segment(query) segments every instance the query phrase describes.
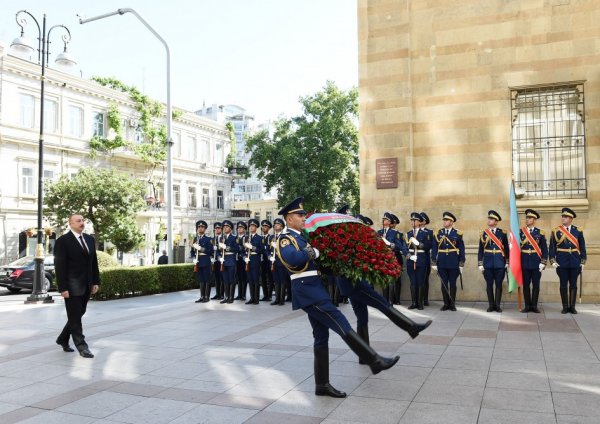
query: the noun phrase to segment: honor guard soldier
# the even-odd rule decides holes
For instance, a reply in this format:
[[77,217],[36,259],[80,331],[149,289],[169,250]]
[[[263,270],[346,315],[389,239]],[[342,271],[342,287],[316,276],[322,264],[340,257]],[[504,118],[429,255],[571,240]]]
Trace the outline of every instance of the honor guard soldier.
[[410,218],[413,228],[406,233],[405,240],[407,248],[406,258],[407,260],[406,267],[410,282],[410,289],[412,302],[408,309],[416,309],[423,310],[424,294],[424,286],[426,271],[429,262],[426,257],[426,253],[431,247],[432,237],[428,231],[420,231],[420,223],[422,219],[421,215],[417,212],[412,212]]
[[247,277],[244,247],[243,245],[245,241],[247,228],[247,224],[243,221],[239,221],[236,226],[237,235],[236,238],[237,247],[236,266],[236,277],[238,288],[238,293],[234,300],[246,300],[247,286]]
[[263,297],[259,301],[271,301],[273,289],[273,275],[271,269],[272,262],[268,259],[273,253],[271,250],[271,243],[274,237],[270,233],[272,226],[271,222],[268,220],[261,220],[261,241],[263,248],[263,252],[261,256],[261,282],[263,293]]
[[222,240],[222,222],[215,222],[213,225],[213,237],[211,241],[213,246],[213,254],[211,258],[213,272],[215,284],[215,288],[216,294],[210,299],[216,300],[220,300],[224,299],[224,294],[220,263],[220,251],[218,245]]
[[449,310],[456,311],[455,305],[457,288],[457,279],[462,272],[465,261],[465,247],[462,233],[453,227],[456,220],[456,216],[449,212],[444,212],[442,216],[444,226],[435,233],[431,251],[431,257],[432,269],[437,272],[440,277],[441,283],[441,288],[444,304],[439,310],[443,311]]
[[315,394],[319,396],[345,397],[346,393],[337,390],[329,383],[329,361],[328,348],[329,328],[339,334],[346,343],[358,356],[364,363],[369,365],[373,375],[391,367],[398,361],[399,357],[389,358],[382,357],[367,344],[362,339],[351,327],[344,315],[333,305],[330,298],[321,281],[318,265],[315,260],[319,255],[319,251],[309,244],[303,232],[306,213],[303,207],[303,197],[296,199],[280,210],[279,214],[283,216],[289,230],[279,238],[277,245],[277,254],[290,275],[293,290],[292,305],[293,309],[303,309],[307,314],[313,330],[314,344],[314,360]]
[[273,277],[275,292],[276,293],[275,298],[271,305],[285,305],[285,293],[289,276],[285,268],[276,254],[276,248],[278,241],[282,234],[285,226],[284,221],[280,218],[276,218],[273,223],[274,227],[274,234],[271,243],[271,253],[269,260]]
[[540,217],[539,213],[532,209],[526,209],[525,214],[526,226],[520,229],[521,264],[522,270],[525,307],[520,311],[524,313],[531,312],[540,313],[537,306],[539,297],[541,274],[546,267],[548,254],[548,248],[546,238],[544,232],[535,226],[536,220]]
[[222,240],[219,244],[221,267],[221,272],[224,288],[225,298],[219,303],[233,303],[235,291],[235,275],[237,262],[236,259],[236,255],[238,251],[238,246],[236,239],[232,232],[233,224],[230,220],[223,220],[223,233]]
[[[507,232],[497,227],[497,223],[501,221],[501,215],[491,209],[488,213],[487,228],[481,232],[478,254],[478,260],[479,270],[483,273],[486,284],[487,295],[489,304],[487,312],[501,312],[502,285],[508,264],[508,256],[509,252]],[[495,285],[495,299],[494,296],[494,283]]]
[[[391,228],[396,231],[396,244],[401,246],[401,248],[394,252],[396,256],[397,261],[400,265],[403,269],[404,260],[404,256],[407,252],[407,248],[405,243],[404,234],[395,227],[400,224],[400,220],[395,214],[391,214],[392,218]],[[400,305],[401,287],[401,273],[394,283],[393,289],[391,292],[392,300],[389,302],[396,305]]]
[[208,224],[203,220],[196,221],[197,234],[194,239],[191,251],[191,256],[195,258],[196,281],[198,282],[200,291],[200,298],[194,303],[204,303],[209,302],[210,298],[211,284],[210,280],[211,262],[211,257],[213,253],[213,246],[210,238],[205,234]]
[[[357,319],[357,334],[369,345],[368,310],[368,306],[375,308],[382,312],[387,318],[400,328],[407,332],[412,338],[416,338],[419,334],[431,324],[431,319],[424,324],[417,324],[392,306],[390,302],[378,293],[368,281],[362,280],[354,284],[344,277],[337,277],[336,282],[342,295],[347,296],[350,300],[352,307]],[[359,214],[355,217],[362,221],[365,225],[369,226],[373,225],[373,221],[368,217]]]
[[[429,306],[429,280],[431,272],[431,249],[426,250],[426,258],[428,262],[426,268],[426,272],[424,286],[423,306]],[[422,219],[420,222],[421,231],[427,231],[430,233],[433,246],[433,231],[426,226],[430,224],[430,219],[425,212],[420,212]]]
[[562,209],[562,225],[557,227],[552,230],[549,253],[550,261],[559,276],[560,286],[560,292],[563,308],[561,313],[568,313],[577,314],[575,307],[577,292],[577,280],[583,269],[587,258],[583,229],[571,224],[577,214],[571,209],[566,207]]
[[251,219],[248,221],[249,233],[246,237],[243,245],[244,249],[244,260],[246,264],[245,270],[250,289],[250,298],[245,304],[259,304],[260,294],[260,283],[261,259],[264,247],[263,246],[262,239],[258,233],[257,235],[257,229],[259,225],[259,221],[255,219]]
[[[402,257],[405,253],[404,244],[401,233],[392,228],[396,221],[395,217],[389,212],[385,212],[382,217],[382,228],[377,232],[392,251],[398,257],[399,253]],[[383,295],[390,303],[394,303],[394,289],[387,286],[383,288]],[[401,261],[399,265],[402,265]]]

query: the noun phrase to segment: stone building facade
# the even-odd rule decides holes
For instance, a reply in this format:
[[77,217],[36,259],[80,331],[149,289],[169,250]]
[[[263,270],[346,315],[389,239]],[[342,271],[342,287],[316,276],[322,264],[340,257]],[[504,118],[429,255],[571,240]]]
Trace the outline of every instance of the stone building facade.
[[[583,302],[594,302],[600,300],[600,220],[600,150],[600,3],[593,0],[432,0],[358,0],[360,121],[360,176],[362,212],[378,221],[386,210],[394,211],[402,220],[400,228],[408,230],[410,211],[426,211],[433,220],[431,228],[440,228],[442,211],[451,211],[459,218],[455,226],[463,231],[467,250],[465,287],[457,299],[485,300],[485,283],[477,268],[477,244],[489,209],[497,210],[504,218],[499,227],[509,228],[509,187],[512,178],[521,195],[517,202],[520,213],[530,206],[542,213],[538,225],[548,233],[560,223],[560,211],[563,206],[571,207],[579,214],[574,224],[583,227],[587,242],[588,262],[584,274]],[[397,188],[377,189],[376,159],[397,160]],[[558,279],[553,268],[543,272],[541,301],[558,301]],[[432,276],[432,289],[435,297],[440,295],[437,279]]]

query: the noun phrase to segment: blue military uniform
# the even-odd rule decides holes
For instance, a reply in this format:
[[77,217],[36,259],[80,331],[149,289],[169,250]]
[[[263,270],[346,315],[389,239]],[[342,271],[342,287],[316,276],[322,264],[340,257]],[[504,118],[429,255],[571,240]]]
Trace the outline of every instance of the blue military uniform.
[[[238,294],[234,300],[246,300],[247,286],[247,277],[244,248],[245,234],[247,227],[246,222],[241,221],[236,224],[236,237],[237,249],[236,264],[236,279],[238,287]],[[244,228],[243,234],[240,234],[239,228]]]
[[[567,227],[563,225],[553,228],[550,241],[549,257],[552,264],[556,267],[556,271],[559,277],[561,298],[563,305],[563,309],[562,313],[577,313],[575,306],[577,291],[577,280],[587,259],[587,255],[583,229],[572,224]],[[562,215],[567,217],[576,218],[576,213],[569,208],[563,208]]]
[[[519,232],[521,255],[521,264],[523,280],[523,290],[525,303],[525,307],[521,312],[525,313],[530,311],[536,313],[540,312],[537,306],[540,289],[541,272],[546,266],[548,254],[548,247],[544,231],[534,226],[530,228],[526,227],[521,228]],[[534,209],[527,209],[525,212],[526,218],[530,218],[539,219],[540,215]]]
[[221,240],[221,235],[217,235],[216,232],[217,229],[222,229],[222,222],[215,222],[213,225],[213,236],[211,240],[213,247],[213,254],[211,258],[213,272],[215,284],[215,288],[216,294],[210,299],[222,300],[224,296],[223,284],[222,279],[220,263],[220,258],[221,252],[218,245]]
[[[207,303],[210,299],[210,292],[211,286],[210,280],[211,260],[211,256],[213,253],[213,245],[210,237],[204,234],[197,234],[194,239],[191,251],[191,256],[195,258],[196,263],[195,268],[196,281],[198,282],[200,291],[200,297],[195,303]],[[196,228],[202,227],[206,230],[208,224],[203,220],[196,221]]]
[[[462,232],[453,227],[439,229],[435,234],[431,251],[431,264],[436,267],[441,280],[441,288],[444,304],[441,308],[442,311],[449,310],[456,311],[455,303],[456,299],[457,286],[456,282],[460,274],[460,270],[464,265],[466,257],[465,252],[465,247]],[[444,220],[449,220],[456,223],[456,216],[449,212],[444,212],[442,216]]]
[[278,224],[282,226],[282,231],[274,234],[271,243],[271,256],[268,258],[272,267],[272,272],[276,296],[271,305],[285,305],[285,299],[287,286],[290,282],[289,275],[280,258],[276,253],[276,247],[280,237],[283,233],[283,229],[285,224],[281,218],[276,218],[274,221],[274,225]]
[[[243,251],[244,261],[248,264],[246,274],[250,289],[250,300],[245,304],[259,304],[260,291],[260,287],[259,283],[261,266],[261,258],[264,250],[263,241],[260,235],[255,232],[253,233],[249,233],[244,239]],[[248,222],[248,226],[254,226],[258,228],[259,224],[256,219],[250,219]],[[251,245],[251,247],[246,246]]]
[[[481,232],[478,254],[478,265],[483,268],[483,273],[486,284],[486,289],[489,303],[488,312],[496,311],[502,312],[501,306],[502,286],[508,262],[509,247],[508,246],[508,237],[506,232],[499,228],[489,229],[498,241],[497,243],[487,234],[485,230]],[[497,222],[501,221],[500,215],[494,210],[488,211],[488,219],[493,219]],[[494,283],[496,288],[494,298]]]
[[[382,221],[388,220],[388,225],[376,232],[386,241],[393,253],[394,253],[401,267],[403,263],[403,257],[407,252],[403,234],[399,231],[389,226],[400,222],[396,216],[389,212],[385,212],[382,217]],[[394,287],[387,286],[383,288],[383,296],[391,303],[399,304],[400,298],[401,277],[399,276]]]
[[[410,282],[410,289],[412,302],[408,309],[416,309],[423,310],[424,294],[424,285],[426,273],[426,269],[430,263],[427,257],[427,252],[431,249],[432,237],[430,231],[421,231],[418,226],[408,231],[405,237],[405,242],[407,250],[405,255],[407,260],[406,267]],[[413,211],[410,220],[419,222],[423,219],[419,213]],[[416,243],[411,240],[415,239]]]
[[263,252],[261,256],[261,283],[263,291],[263,298],[259,299],[262,301],[271,301],[273,289],[273,274],[271,269],[272,263],[269,259],[274,252],[272,249],[271,244],[273,240],[273,236],[270,232],[272,225],[269,220],[261,220],[261,227],[263,231],[261,235],[261,243],[263,247]]
[[[426,251],[426,256],[428,263],[426,268],[426,272],[423,291],[424,291],[423,300],[423,306],[429,306],[429,280],[431,272],[431,248]],[[420,212],[422,220],[421,231],[429,231],[431,236],[433,246],[434,231],[425,226],[430,224],[430,220],[428,216],[425,212]]]
[[[225,299],[220,303],[233,303],[233,299],[235,290],[235,275],[237,262],[236,258],[238,250],[238,244],[235,236],[231,232],[227,235],[223,234],[221,243],[226,247],[219,246],[221,253],[221,258],[223,266],[222,276],[225,293]],[[234,224],[228,220],[223,220],[223,227],[228,226],[232,229]]]
[[[314,344],[316,394],[337,397],[345,397],[345,393],[335,390],[329,383],[329,371],[328,348],[329,328],[339,334],[342,338],[364,363],[368,364],[374,374],[391,367],[396,363],[399,357],[391,359],[381,357],[353,331],[345,316],[332,304],[331,300],[320,279],[318,266],[315,260],[318,255],[318,251],[311,247],[304,234],[288,226],[288,231],[279,238],[277,245],[277,254],[290,274],[293,292],[292,303],[293,309],[302,309],[307,313],[313,330]],[[286,217],[290,214],[305,215],[303,207],[303,198],[298,198],[279,211],[280,215]],[[298,222],[295,217],[294,222]]]

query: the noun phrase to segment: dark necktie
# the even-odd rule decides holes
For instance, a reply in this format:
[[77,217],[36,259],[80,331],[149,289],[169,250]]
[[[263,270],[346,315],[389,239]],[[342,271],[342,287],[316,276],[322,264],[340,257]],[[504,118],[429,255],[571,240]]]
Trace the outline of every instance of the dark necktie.
[[79,236],[80,243],[84,252],[84,254],[88,255],[89,253],[87,246],[84,240],[82,235]]

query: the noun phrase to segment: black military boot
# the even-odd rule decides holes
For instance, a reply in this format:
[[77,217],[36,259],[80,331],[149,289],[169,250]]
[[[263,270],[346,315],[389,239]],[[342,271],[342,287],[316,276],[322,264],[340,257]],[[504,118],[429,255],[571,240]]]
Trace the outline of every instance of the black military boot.
[[420,310],[424,310],[424,304],[423,306],[424,298],[424,292],[423,287],[416,286],[417,296],[417,309]]
[[194,302],[197,303],[203,303],[204,301],[204,283],[200,283],[200,289],[199,287],[200,295],[199,299]]
[[249,283],[250,295],[250,296],[249,300],[244,303],[247,304],[254,304],[255,302],[254,293],[255,295],[255,286],[258,284],[254,283]]
[[[369,335],[369,331],[368,326],[357,326],[357,334],[364,340],[366,344],[370,345]],[[365,363],[359,356],[359,364],[365,364]]]
[[401,303],[401,297],[400,299],[401,293],[401,278],[397,278],[394,284],[394,300],[393,304],[396,305],[400,305]]
[[257,305],[259,304],[260,294],[260,285],[259,283],[255,283],[254,288],[254,294],[253,296],[254,300],[253,304]]
[[411,297],[411,305],[407,308],[410,309],[416,309],[417,307],[417,297],[416,286],[415,288],[412,284],[410,287]]
[[377,374],[382,371],[390,368],[396,364],[399,359],[399,355],[392,358],[382,357],[367,344],[364,341],[357,333],[351,330],[341,337],[351,349],[361,359],[369,366],[373,374]]
[[205,285],[204,298],[204,303],[210,302],[211,286],[211,284],[209,280]]
[[566,287],[564,288],[560,288],[560,293],[563,309],[562,307],[561,313],[564,314],[568,313],[570,310],[568,302],[567,288]]
[[332,386],[329,381],[329,361],[328,348],[318,348],[314,347],[314,367],[315,389],[315,395],[320,396],[328,396],[336,398],[345,398],[347,393],[339,391]]
[[425,306],[429,306],[428,296],[429,294],[429,277],[427,274],[425,281],[423,289],[423,294],[424,292],[423,299],[423,305]]
[[502,311],[501,304],[502,292],[503,290],[502,285],[497,285],[496,287],[495,306],[495,311],[501,313]]
[[286,295],[287,289],[286,284],[284,281],[280,286],[280,298],[279,305],[284,305],[286,300]]
[[531,306],[530,311],[534,313],[540,313],[540,312],[538,308],[539,290],[540,291],[539,287],[537,288],[534,287],[532,291],[532,302]]
[[225,285],[223,282],[223,291],[224,289],[223,295],[223,299],[218,303],[223,304],[228,303],[229,298],[230,294],[230,288],[232,285],[233,284]]
[[271,305],[278,305],[280,302],[280,296],[281,292],[280,285],[276,285],[275,288],[275,296],[274,300],[269,304]]
[[442,281],[441,286],[441,291],[443,299],[444,304],[443,305],[440,309],[440,311],[445,311],[450,309],[450,299],[447,286]]
[[487,287],[487,294],[489,306],[487,309],[487,312],[491,312],[495,311],[495,310],[494,296],[493,287]]
[[433,322],[430,320],[422,324],[418,324],[403,314],[399,310],[394,308],[393,306],[389,306],[388,308],[382,311],[387,318],[400,328],[407,332],[413,339],[415,338]]
[[521,310],[522,313],[526,313],[532,311],[532,305],[531,292],[529,287],[522,287],[524,288],[523,292],[524,296],[525,307]]
[[215,296],[212,297],[211,300],[216,300],[220,299],[221,285],[222,283],[218,281],[215,278]]
[[448,308],[452,311],[456,311],[456,303],[455,305],[457,288],[456,286],[450,288],[450,308]]
[[575,307],[577,296],[577,288],[575,288],[569,290],[570,297],[569,298],[569,304],[570,308],[569,310],[571,314],[576,314],[578,313]]
[[230,284],[229,290],[229,294],[228,299],[226,303],[230,304],[234,302],[235,288],[235,284]]
[[261,284],[263,293],[263,297],[259,300],[262,301],[270,301],[271,299],[271,295],[272,294],[268,293],[268,283],[267,281],[263,281]]

